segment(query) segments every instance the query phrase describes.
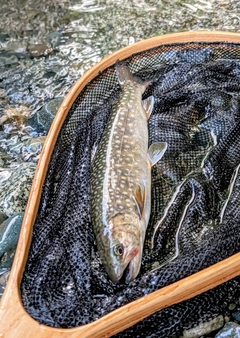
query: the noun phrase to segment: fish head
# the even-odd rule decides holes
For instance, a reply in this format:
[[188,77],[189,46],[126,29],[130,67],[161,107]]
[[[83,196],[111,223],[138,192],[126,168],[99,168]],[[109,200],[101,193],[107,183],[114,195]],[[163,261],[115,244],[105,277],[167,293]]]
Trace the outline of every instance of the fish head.
[[106,269],[111,280],[116,283],[123,277],[125,278],[125,282],[128,283],[134,279],[135,279],[139,272],[141,264],[144,235],[142,230],[142,226],[141,221],[137,215],[118,214],[111,218],[110,223],[111,232],[110,237],[111,237],[109,259],[107,263]]

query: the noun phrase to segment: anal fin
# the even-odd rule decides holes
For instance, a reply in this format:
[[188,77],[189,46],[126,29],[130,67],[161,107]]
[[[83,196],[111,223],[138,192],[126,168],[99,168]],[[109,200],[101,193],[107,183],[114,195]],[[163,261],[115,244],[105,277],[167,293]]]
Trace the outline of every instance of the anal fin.
[[149,97],[142,101],[142,105],[144,110],[146,114],[147,120],[148,120],[153,110],[154,102],[154,98],[153,96],[149,96]]
[[148,153],[149,159],[151,163],[151,167],[152,166],[158,162],[161,159],[165,152],[167,148],[167,143],[165,142],[160,142],[156,143],[153,143],[149,148]]
[[146,191],[145,187],[140,187],[142,186],[138,185],[135,191],[134,196],[134,200],[135,200],[139,215],[139,217],[141,220],[144,216],[145,207],[146,195]]

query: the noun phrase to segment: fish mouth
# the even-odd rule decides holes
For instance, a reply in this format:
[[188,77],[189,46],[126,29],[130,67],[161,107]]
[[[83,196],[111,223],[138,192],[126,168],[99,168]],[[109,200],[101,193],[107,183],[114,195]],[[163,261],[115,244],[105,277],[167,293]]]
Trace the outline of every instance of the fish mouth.
[[123,283],[128,283],[127,280],[129,280],[130,281],[128,276],[131,275],[130,270],[131,269],[130,266],[131,262],[130,261],[122,273],[114,276],[115,277],[110,279],[116,284],[117,283],[125,284]]
[[134,278],[132,276],[132,270],[133,272],[132,263],[131,265],[132,261],[130,261],[125,270],[122,277],[123,281],[127,284],[129,284]]
[[125,270],[124,271],[122,278],[124,279],[126,284],[128,284],[137,277],[138,274],[140,269],[141,263],[141,257],[140,253],[137,253],[130,261],[127,266]]
[[131,282],[131,281],[135,279],[139,272],[141,264],[141,259],[142,255],[141,250],[139,252],[139,248],[135,248],[132,252],[130,256],[127,258],[129,259],[127,263],[124,268],[118,265],[109,273],[109,276],[113,283],[115,283],[115,284],[120,282],[122,284],[126,283],[127,284]]
[[136,278],[140,269],[140,264],[137,265],[137,270],[136,268],[136,264],[134,261],[134,257],[127,265],[122,274],[115,275],[115,276],[110,279],[115,283],[119,283],[117,282],[129,284],[130,282]]

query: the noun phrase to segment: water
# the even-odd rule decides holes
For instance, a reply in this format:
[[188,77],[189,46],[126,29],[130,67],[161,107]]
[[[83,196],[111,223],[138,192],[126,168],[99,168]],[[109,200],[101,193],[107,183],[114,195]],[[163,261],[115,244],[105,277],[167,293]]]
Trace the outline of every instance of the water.
[[[32,115],[46,102],[56,96],[65,96],[69,89],[84,72],[108,54],[134,42],[154,36],[172,32],[204,29],[238,31],[240,18],[236,13],[239,5],[236,1],[173,1],[153,1],[149,0],[135,1],[92,0],[79,1],[75,0],[49,1],[44,0],[40,2],[30,1],[13,1],[1,0],[0,45],[0,88],[4,89],[8,96],[10,107],[22,104],[30,106]],[[5,105],[0,105],[2,111]]]
[[[240,31],[239,2],[234,0],[187,1],[177,0],[172,1],[134,0],[129,1],[113,0],[63,0],[59,1],[51,0],[34,1],[30,0],[0,0],[1,9],[0,32],[0,212],[9,217],[19,212],[24,212],[30,187],[43,142],[50,123],[62,99],[71,87],[84,73],[105,56],[125,46],[147,38],[168,33],[203,29],[210,30]],[[9,269],[0,269],[0,295],[5,286]],[[57,98],[55,105],[48,113],[48,103]],[[29,124],[29,118],[37,117],[33,124]],[[38,121],[45,118],[49,120],[43,125]]]

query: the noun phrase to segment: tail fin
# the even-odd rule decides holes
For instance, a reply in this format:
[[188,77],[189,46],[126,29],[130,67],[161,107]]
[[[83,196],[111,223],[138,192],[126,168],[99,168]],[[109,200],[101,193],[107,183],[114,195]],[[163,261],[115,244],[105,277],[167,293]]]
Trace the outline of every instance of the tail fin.
[[132,74],[126,64],[119,62],[117,62],[115,66],[115,68],[119,82],[121,86],[128,80],[134,82],[142,87],[142,94],[146,89],[150,84],[151,82],[152,81],[144,82],[138,77]]

